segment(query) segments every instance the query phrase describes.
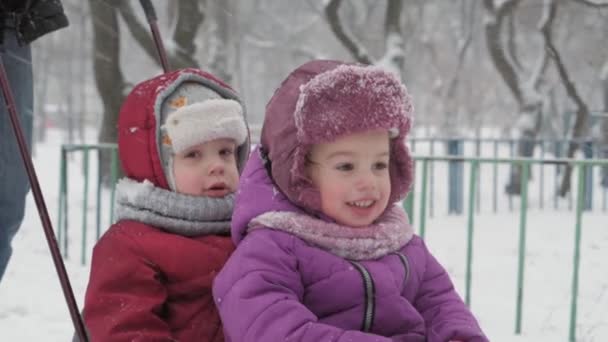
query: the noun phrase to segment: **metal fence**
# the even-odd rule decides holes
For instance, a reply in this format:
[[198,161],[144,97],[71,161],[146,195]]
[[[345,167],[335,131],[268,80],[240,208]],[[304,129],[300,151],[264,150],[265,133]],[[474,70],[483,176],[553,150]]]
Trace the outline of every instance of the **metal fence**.
[[[467,164],[470,169],[469,177],[467,224],[466,255],[465,301],[469,306],[471,302],[472,267],[473,261],[473,240],[474,236],[476,199],[480,196],[477,191],[479,179],[479,169],[482,164],[489,164],[493,165],[504,164],[522,168],[521,197],[521,204],[519,214],[519,232],[516,305],[515,330],[517,334],[521,333],[524,287],[524,277],[526,242],[529,185],[528,181],[531,165],[549,165],[564,166],[569,164],[576,169],[577,178],[575,215],[576,219],[575,229],[575,239],[573,249],[572,280],[570,310],[569,341],[575,341],[576,331],[578,290],[579,282],[580,248],[582,225],[582,216],[584,209],[585,197],[585,191],[588,187],[586,176],[589,169],[595,166],[602,167],[608,166],[608,159],[584,160],[562,159],[551,159],[499,158],[414,156],[415,163],[422,163],[422,173],[420,182],[416,181],[414,186],[421,186],[418,218],[419,222],[414,225],[418,227],[419,234],[423,239],[426,235],[427,208],[432,201],[428,197],[430,165],[437,162]],[[404,203],[404,207],[413,223],[416,216],[414,211],[415,191],[411,191]]]
[[[413,153],[431,156],[441,156],[507,158],[516,158],[516,149],[518,144],[524,144],[531,156],[538,159],[555,158],[563,158],[570,143],[578,144],[585,160],[608,158],[608,146],[596,140],[590,139],[510,139],[488,138],[410,138],[408,142]],[[539,208],[544,209],[546,200],[551,200],[553,208],[557,210],[559,198],[557,191],[564,165],[543,163],[537,165],[539,181],[537,190],[539,195]],[[598,204],[604,212],[608,211],[608,167],[594,173],[592,168],[585,173],[587,187],[585,194],[584,210],[593,210],[594,196],[600,196],[602,202]],[[463,214],[464,196],[462,163],[450,163],[448,175],[448,209],[450,213]],[[499,195],[501,191],[499,187],[498,164],[492,164],[492,198],[491,202],[493,211],[497,213]],[[429,181],[429,195],[431,202],[429,209],[429,214],[432,218],[434,214],[435,179],[434,162],[430,166]],[[477,190],[476,211],[480,210],[481,202],[479,194],[483,190],[480,185]],[[602,188],[594,191],[594,180],[597,176],[601,177]],[[509,210],[513,210],[513,202],[515,195],[508,193],[507,198]],[[569,210],[573,210],[573,201],[572,192],[568,192],[567,197]],[[553,176],[553,189],[548,189],[544,178]],[[546,193],[550,193],[551,198],[547,198]]]
[[[84,181],[82,192],[81,225],[81,263],[85,265],[88,248],[87,243],[88,239],[87,237],[89,224],[88,217],[89,193],[91,184],[90,175],[90,156],[92,152],[96,152],[98,159],[104,151],[110,153],[110,177],[109,184],[113,185],[110,190],[110,198],[107,203],[108,207],[107,214],[110,222],[113,222],[114,204],[114,192],[119,168],[118,161],[117,145],[108,143],[106,144],[70,144],[62,145],[61,149],[59,190],[57,224],[57,239],[64,258],[68,258],[69,248],[68,229],[69,231],[69,181],[68,177],[69,173],[68,167],[69,155],[77,152],[82,153],[82,173]],[[101,236],[102,230],[101,221],[104,202],[102,200],[102,174],[100,166],[101,164],[97,162],[97,176],[95,180],[96,191],[95,202],[95,233],[96,241]]]
[[[545,198],[542,176],[545,167],[555,168],[556,172],[567,165],[573,166],[576,188],[569,191],[577,196],[569,196],[569,208],[574,202],[573,214],[575,218],[571,288],[570,308],[569,341],[575,341],[576,331],[582,222],[582,216],[588,203],[588,193],[593,187],[590,171],[608,167],[608,159],[595,159],[579,160],[554,158],[550,159],[448,156],[416,156],[413,161],[417,164],[414,187],[403,204],[422,239],[427,235],[427,219],[433,216],[434,203],[435,164],[443,164],[448,173],[454,172],[454,167],[469,169],[466,214],[467,221],[464,301],[470,306],[472,295],[473,270],[474,256],[473,242],[475,231],[475,218],[480,210],[480,170],[483,165],[492,167],[492,195],[493,201],[492,212],[498,211],[497,200],[497,170],[499,165],[521,168],[522,172],[519,206],[519,236],[517,264],[515,330],[518,334],[522,332],[524,285],[527,218],[529,209],[528,200],[530,193],[530,172],[535,167],[539,170],[541,179],[540,198]],[[61,154],[58,217],[57,231],[59,243],[64,257],[68,258],[69,211],[71,207],[68,195],[82,191],[82,206],[73,209],[80,210],[81,236],[81,262],[85,265],[87,255],[90,251],[87,241],[93,240],[88,236],[89,222],[89,201],[91,186],[96,186],[94,203],[95,241],[103,232],[101,224],[103,215],[108,223],[113,222],[114,187],[108,190],[103,190],[101,173],[98,165],[95,180],[90,180],[91,166],[91,152],[98,156],[103,151],[108,151],[111,155],[111,167],[110,184],[115,184],[118,172],[118,162],[116,144],[109,144],[83,145],[62,145]],[[70,155],[80,154],[83,179],[82,189],[68,188],[70,181],[68,169]],[[605,188],[603,206],[594,210],[606,211]],[[514,210],[514,205],[509,201],[509,210]],[[107,200],[103,200],[101,194],[105,191]],[[499,144],[495,140],[491,144]]]

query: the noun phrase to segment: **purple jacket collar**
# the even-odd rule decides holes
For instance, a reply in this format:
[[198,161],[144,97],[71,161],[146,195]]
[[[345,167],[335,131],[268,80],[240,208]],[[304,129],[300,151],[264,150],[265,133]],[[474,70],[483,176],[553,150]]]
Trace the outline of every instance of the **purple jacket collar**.
[[279,190],[268,175],[266,167],[261,157],[258,145],[251,153],[250,157],[240,178],[239,189],[236,196],[234,209],[232,218],[231,231],[233,241],[237,246],[246,234],[249,222],[254,218],[269,211],[274,211],[293,212],[303,214],[305,211],[291,203],[287,197]]

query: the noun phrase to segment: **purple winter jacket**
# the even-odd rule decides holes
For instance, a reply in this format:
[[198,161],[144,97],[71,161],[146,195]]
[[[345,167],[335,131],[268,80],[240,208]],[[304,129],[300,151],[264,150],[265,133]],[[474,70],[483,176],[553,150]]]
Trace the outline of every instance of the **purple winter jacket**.
[[[213,292],[223,324],[227,341],[373,341],[444,342],[453,340],[479,342],[488,341],[472,314],[455,291],[446,271],[430,253],[422,240],[414,235],[399,251],[405,259],[392,252],[373,260],[366,260],[358,262],[368,271],[373,283],[372,293],[357,268],[348,260],[331,253],[281,229],[261,228],[247,231],[250,221],[261,214],[273,211],[303,213],[275,188],[256,149],[251,155],[242,176],[232,221],[232,236],[237,248],[214,281]],[[366,313],[371,321],[368,332],[361,332]]]

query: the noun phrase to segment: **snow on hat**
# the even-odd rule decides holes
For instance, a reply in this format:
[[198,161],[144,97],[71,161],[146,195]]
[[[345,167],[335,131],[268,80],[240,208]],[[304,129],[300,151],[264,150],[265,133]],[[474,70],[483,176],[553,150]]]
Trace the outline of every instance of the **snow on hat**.
[[266,108],[266,114],[261,138],[262,146],[270,164],[272,177],[277,186],[292,202],[305,209],[315,212],[320,211],[320,194],[307,175],[306,170],[307,155],[314,144],[333,141],[343,135],[378,129],[386,129],[390,135],[390,164],[391,192],[389,201],[394,202],[402,199],[410,188],[413,178],[412,159],[404,140],[411,127],[413,108],[412,100],[405,87],[398,78],[389,72],[378,67],[348,64],[339,61],[315,60],[301,66],[291,73],[276,91]]
[[162,125],[160,130],[161,156],[164,172],[171,189],[175,190],[175,185],[172,167],[174,154],[182,152],[192,146],[220,138],[227,138],[234,139],[238,147],[248,140],[248,130],[246,126],[242,105],[236,100],[223,98],[214,91],[197,82],[188,81],[179,85],[164,101],[161,107],[161,119]]

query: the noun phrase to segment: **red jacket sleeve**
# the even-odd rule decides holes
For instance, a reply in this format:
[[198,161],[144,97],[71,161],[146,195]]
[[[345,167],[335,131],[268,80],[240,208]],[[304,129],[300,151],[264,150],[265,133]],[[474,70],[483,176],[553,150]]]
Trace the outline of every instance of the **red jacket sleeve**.
[[168,326],[162,317],[163,305],[167,297],[166,289],[162,282],[162,274],[156,265],[148,258],[136,239],[125,231],[120,229],[120,223],[111,228],[95,246],[93,253],[89,283],[86,291],[84,311],[84,319],[91,341],[177,341],[172,337]]

